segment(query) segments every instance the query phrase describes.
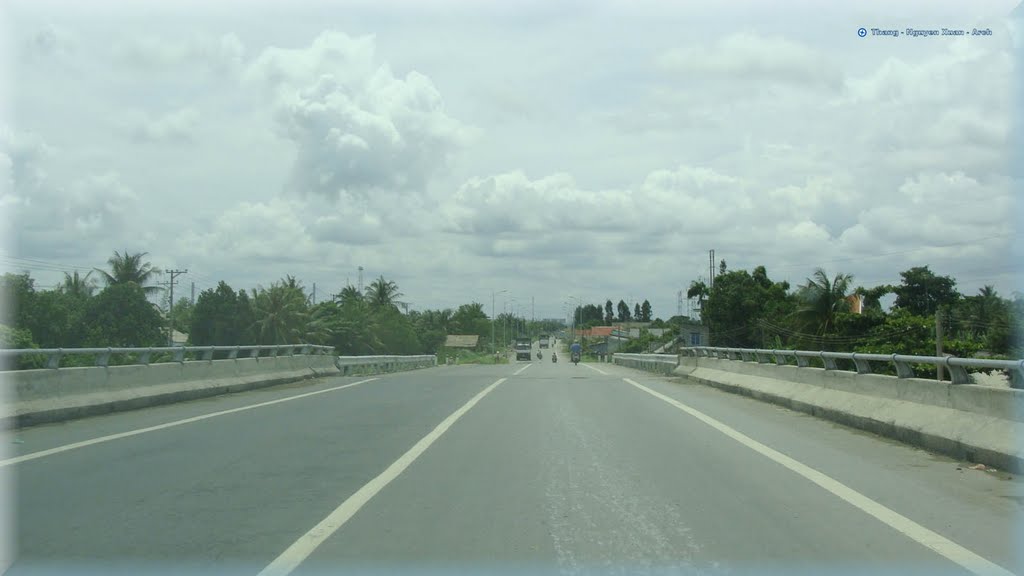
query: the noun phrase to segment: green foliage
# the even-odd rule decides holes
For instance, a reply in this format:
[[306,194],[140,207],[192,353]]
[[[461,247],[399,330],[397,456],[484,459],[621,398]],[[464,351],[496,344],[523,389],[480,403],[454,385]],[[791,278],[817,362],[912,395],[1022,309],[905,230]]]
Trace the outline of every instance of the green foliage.
[[173,329],[186,334],[191,330],[192,319],[194,308],[189,298],[183,297],[173,306],[172,321]]
[[[26,349],[41,348],[32,339],[31,333],[27,330],[23,328],[15,328],[5,324],[0,324],[0,348],[9,349]],[[41,368],[45,366],[45,356],[41,355],[33,355],[31,356],[23,356],[14,361],[14,366],[1,366],[0,370],[6,370],[15,369],[20,370]]]
[[770,334],[762,329],[766,321],[777,329],[788,330],[787,320],[796,309],[796,299],[787,293],[788,283],[772,283],[763,267],[759,267],[753,275],[744,270],[729,271],[717,277],[702,309],[702,321],[710,326],[712,345],[738,347],[759,347]]
[[295,282],[294,278],[288,277],[285,281],[272,284],[269,289],[259,288],[252,303],[256,318],[255,327],[255,334],[258,344],[267,345],[298,344],[306,341],[308,325],[310,320],[308,302],[303,289]]
[[[855,348],[855,352],[882,354],[895,354],[929,356],[935,356],[934,320],[911,314],[907,309],[898,309],[886,316],[884,322],[870,330],[869,335],[865,342]],[[921,377],[933,376],[936,369],[927,365],[914,366],[915,373]]]
[[34,280],[27,274],[16,274],[6,273],[0,279],[0,294],[6,306],[0,307],[0,324],[24,328],[30,324],[29,319],[33,310],[33,297],[35,293]]
[[620,300],[617,306],[618,314],[616,320],[620,322],[626,322],[630,320],[631,314],[628,306],[624,300]]
[[823,335],[835,332],[836,315],[849,310],[849,303],[847,299],[847,291],[852,280],[852,276],[844,274],[837,274],[831,281],[826,272],[820,268],[815,271],[813,278],[808,278],[806,284],[800,288],[798,295],[800,303],[797,313],[799,320],[799,326],[804,330],[819,335]]
[[226,346],[254,344],[253,340],[246,338],[251,335],[250,328],[255,322],[248,296],[245,292],[236,293],[229,285],[221,280],[216,289],[208,289],[201,292],[192,311],[188,330],[191,344],[197,346]]
[[89,300],[83,316],[85,347],[139,347],[160,346],[165,344],[162,328],[163,321],[160,315],[147,298],[143,288],[134,282],[129,281],[108,286],[98,295]]
[[652,314],[652,309],[651,305],[649,301],[645,299],[639,308],[640,312],[639,316],[642,322],[651,322]]
[[608,299],[605,304],[604,309],[604,319],[605,325],[610,325],[614,320],[614,306],[612,300]]
[[149,254],[146,252],[131,254],[126,250],[123,254],[116,251],[108,261],[110,272],[99,269],[94,269],[100,273],[107,286],[128,283],[134,283],[140,286],[146,295],[158,292],[162,288],[146,285],[154,276],[160,273],[159,269],[154,267],[148,262],[143,262],[143,258]]
[[921,316],[933,315],[942,306],[952,306],[960,296],[955,288],[957,282],[949,276],[936,276],[927,266],[915,267],[901,273],[902,283],[893,290],[896,295],[895,306],[906,310],[914,315]]

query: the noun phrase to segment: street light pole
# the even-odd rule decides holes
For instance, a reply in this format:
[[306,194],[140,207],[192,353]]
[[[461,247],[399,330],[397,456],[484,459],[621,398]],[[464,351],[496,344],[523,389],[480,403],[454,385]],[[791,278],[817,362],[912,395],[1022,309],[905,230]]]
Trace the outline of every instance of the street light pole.
[[495,300],[496,294],[499,294],[507,292],[507,290],[503,290],[497,293],[492,290],[492,313],[491,317],[492,331],[492,350],[496,350],[495,335]]

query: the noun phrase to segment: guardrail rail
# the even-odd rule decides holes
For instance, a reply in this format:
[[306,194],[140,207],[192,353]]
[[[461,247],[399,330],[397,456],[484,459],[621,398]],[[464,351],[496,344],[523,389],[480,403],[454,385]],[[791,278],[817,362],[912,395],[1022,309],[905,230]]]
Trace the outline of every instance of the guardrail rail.
[[680,356],[713,358],[748,362],[767,363],[773,362],[779,365],[790,365],[788,359],[794,359],[798,367],[810,367],[812,360],[820,361],[825,370],[840,370],[836,362],[840,360],[853,362],[857,374],[873,374],[871,362],[884,362],[893,364],[898,378],[916,378],[911,364],[924,364],[944,368],[949,372],[951,385],[973,384],[968,369],[1007,371],[1010,375],[1013,388],[1024,388],[1024,360],[1007,360],[922,356],[894,354],[882,354],[776,349],[755,349],[712,347],[691,347],[680,349]]
[[[268,357],[303,355],[321,355],[333,353],[334,347],[299,344],[293,345],[203,346],[100,348],[17,349],[0,349],[0,360],[6,367],[8,360],[31,356],[46,355],[45,369],[59,369],[62,357],[74,355],[91,355],[95,357],[94,366],[101,367],[109,366],[110,356],[114,354],[133,355],[129,364],[138,364],[149,365],[154,354],[170,353],[173,359],[168,362],[151,362],[155,364],[194,361],[211,361],[215,352],[228,352],[228,359],[236,359],[242,351],[249,351],[248,357],[253,358],[261,357],[261,352],[269,352]],[[186,354],[202,354],[201,358],[194,360],[186,360]]]

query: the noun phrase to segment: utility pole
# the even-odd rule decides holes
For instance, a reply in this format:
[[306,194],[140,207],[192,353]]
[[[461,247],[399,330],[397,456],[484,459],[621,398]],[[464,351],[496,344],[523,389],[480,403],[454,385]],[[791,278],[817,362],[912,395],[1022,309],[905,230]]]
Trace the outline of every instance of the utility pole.
[[168,346],[173,346],[173,310],[174,302],[173,298],[174,292],[174,287],[176,282],[175,277],[188,272],[187,270],[171,270],[166,272],[170,275],[170,279],[168,283],[170,287],[170,301],[168,317],[169,317],[169,323]]
[[314,281],[312,289],[312,303],[315,307],[316,303],[316,284]]
[[[941,310],[937,308],[935,318],[936,344],[936,357],[943,358],[943,328],[941,318]],[[944,372],[942,364],[940,362],[937,366],[937,381],[943,381],[944,377]]]
[[363,267],[359,265],[358,270],[358,289],[360,294],[364,293],[363,292]]
[[194,281],[192,282],[191,283],[191,305],[194,306],[195,304],[195,285]]
[[713,249],[709,251],[709,289],[713,288],[715,271],[714,268],[714,251]]

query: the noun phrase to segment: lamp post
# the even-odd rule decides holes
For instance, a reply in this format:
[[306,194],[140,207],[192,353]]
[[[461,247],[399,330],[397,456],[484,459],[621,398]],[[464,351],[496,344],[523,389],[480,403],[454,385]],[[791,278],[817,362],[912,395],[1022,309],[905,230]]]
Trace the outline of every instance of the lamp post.
[[502,290],[498,292],[494,292],[492,289],[492,313],[491,317],[492,333],[492,350],[496,351],[495,334],[495,299],[497,294],[502,294],[507,292],[507,290]]

